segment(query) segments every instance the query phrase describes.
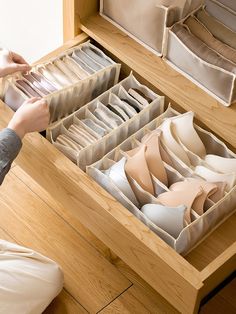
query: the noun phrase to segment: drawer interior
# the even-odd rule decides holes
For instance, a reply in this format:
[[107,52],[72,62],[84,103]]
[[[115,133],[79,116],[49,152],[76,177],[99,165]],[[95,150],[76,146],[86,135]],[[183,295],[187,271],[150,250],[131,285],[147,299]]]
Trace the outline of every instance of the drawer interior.
[[[190,264],[200,272],[211,263],[218,257],[226,250],[230,248],[236,241],[235,222],[236,224],[236,214],[234,214],[209,235],[198,245],[185,256],[183,258],[187,260]],[[167,96],[161,92],[159,88],[157,88],[158,85],[153,86],[148,80],[144,79],[144,77],[135,72],[134,68],[131,68],[126,64],[119,58],[101,45],[96,42],[95,44],[105,51],[107,55],[108,55],[116,61],[122,64],[121,71],[121,80],[128,75],[132,70],[141,83],[146,85],[159,94]],[[181,106],[182,105],[172,101],[173,100],[166,96],[165,103],[166,108],[170,102],[172,107],[181,112],[185,112],[185,109]],[[211,129],[197,119],[197,123],[204,127],[206,129],[211,131]],[[227,146],[230,144],[226,142]],[[231,147],[234,152],[235,149]]]
[[[197,291],[204,295],[208,292],[235,269],[236,239],[235,227],[236,219],[236,214],[232,215],[187,255],[183,257],[178,254],[140,222],[95,182],[59,152],[54,149],[51,144],[38,137],[33,144],[38,146],[36,150],[30,145],[25,149],[26,155],[42,159],[44,177],[40,175],[41,169],[37,170],[32,165],[26,170],[63,205],[74,214],[75,218],[79,220],[142,277],[173,304],[182,306],[182,301],[179,292],[192,294],[189,304],[196,300]],[[182,112],[191,110],[195,112],[198,123],[219,136],[235,151],[236,146],[235,127],[236,107],[224,108],[214,99],[192,83],[169,67],[165,62],[144,48],[98,15],[98,1],[87,1],[75,1],[77,8],[76,12],[80,12],[80,28],[85,32],[80,35],[79,42],[86,41],[87,35],[101,48],[116,61],[122,64],[121,78],[127,76],[132,70],[139,81],[160,94],[166,96],[166,107],[170,100],[173,107]],[[18,162],[23,168],[26,162],[30,163],[30,158],[20,157]],[[174,279],[177,283],[174,287],[175,296],[168,296]],[[60,52],[78,43],[77,39],[59,50]],[[60,185],[59,189],[52,183],[55,175]],[[174,278],[166,282],[167,273]],[[153,278],[153,272],[159,274],[158,278]],[[55,51],[52,56],[57,56],[59,51]],[[45,157],[50,151],[50,159]],[[224,272],[219,273],[223,268]]]

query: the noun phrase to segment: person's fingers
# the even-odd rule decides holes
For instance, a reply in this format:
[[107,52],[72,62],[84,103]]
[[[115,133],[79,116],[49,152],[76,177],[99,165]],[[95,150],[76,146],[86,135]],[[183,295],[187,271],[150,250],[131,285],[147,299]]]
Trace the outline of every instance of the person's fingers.
[[26,101],[27,105],[29,103],[34,103],[41,100],[41,98],[39,97],[33,97],[29,99]]
[[23,57],[16,53],[12,52],[11,51],[12,59],[13,61],[20,64],[25,64],[29,65],[28,63]]
[[25,64],[20,64],[12,63],[8,65],[8,74],[12,74],[16,72],[26,72],[31,70],[31,67],[29,65]]

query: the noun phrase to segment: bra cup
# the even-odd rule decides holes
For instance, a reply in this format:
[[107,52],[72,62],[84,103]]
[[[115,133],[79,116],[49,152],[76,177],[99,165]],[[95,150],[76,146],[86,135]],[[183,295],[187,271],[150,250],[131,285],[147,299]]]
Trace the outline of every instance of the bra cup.
[[200,180],[192,178],[187,178],[186,183],[196,185],[196,187],[198,187],[202,188],[203,192],[202,194],[197,197],[194,201],[192,205],[192,209],[199,215],[202,215],[204,212],[204,206],[206,199],[218,191],[218,187],[215,183],[211,183],[203,180]]
[[229,192],[232,188],[234,186],[236,177],[235,173],[230,173],[226,174],[218,173],[206,167],[202,166],[197,166],[195,169],[195,174],[205,179],[206,181],[211,182],[226,182],[226,192]]
[[215,203],[216,203],[224,197],[227,184],[226,182],[214,182],[214,183],[217,187],[217,191],[214,193],[210,195],[209,194],[209,199],[210,199]]
[[145,204],[141,209],[141,210],[145,216],[149,219],[156,225],[168,233],[175,238],[177,238],[184,227],[184,217],[186,209],[186,205],[181,205],[177,207],[169,207],[157,204]]
[[207,154],[204,160],[207,165],[209,164],[210,167],[216,171],[223,173],[229,173],[233,172],[236,173],[236,158],[225,158],[220,156],[214,155],[209,154],[208,156]]
[[145,156],[148,166],[150,172],[159,180],[168,187],[168,181],[167,174],[160,154],[159,145],[160,141],[160,137],[161,136],[156,133],[154,133],[147,137],[143,143],[147,146],[147,148],[145,152]]
[[127,179],[124,168],[125,168],[126,159],[124,156],[123,158],[112,166],[112,167],[105,171],[104,172],[114,183],[123,193],[135,206],[139,207],[139,205],[134,193]]
[[162,143],[160,142],[159,141],[159,146],[161,158],[163,161],[164,162],[173,168],[174,168],[174,166],[172,161],[168,154],[164,148]]
[[177,142],[172,133],[172,123],[170,119],[165,120],[163,123],[160,127],[162,131],[161,138],[161,139],[166,146],[181,160],[188,166],[190,166],[190,162],[188,157],[186,153],[179,143]]
[[202,193],[202,189],[194,187],[189,186],[187,192],[186,190],[182,191],[171,191],[160,194],[158,198],[157,199],[162,205],[170,207],[176,207],[180,205],[180,204],[184,204],[186,207],[185,216],[185,220],[189,225],[191,222],[191,208],[194,201],[196,197],[200,195]]
[[153,195],[154,195],[154,189],[151,177],[149,171],[147,163],[145,157],[146,146],[142,145],[133,156],[131,156],[127,155],[127,161],[125,165],[125,174],[126,172],[128,178],[130,177],[134,179],[143,189]]
[[192,111],[187,113],[179,116],[173,119],[172,120],[173,126],[172,130],[176,136],[185,147],[192,152],[202,158],[204,158],[206,154],[206,150],[204,145],[196,131],[193,125],[193,119],[194,115]]

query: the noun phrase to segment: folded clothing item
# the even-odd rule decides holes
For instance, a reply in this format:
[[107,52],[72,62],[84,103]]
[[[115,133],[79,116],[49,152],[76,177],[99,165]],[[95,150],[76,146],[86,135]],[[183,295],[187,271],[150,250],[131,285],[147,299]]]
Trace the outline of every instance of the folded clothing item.
[[67,77],[69,78],[72,83],[77,83],[80,79],[67,65],[63,60],[59,59],[58,59],[54,61],[55,67],[56,65],[58,69],[62,71],[66,76]]
[[44,96],[49,94],[50,92],[50,91],[44,88],[30,73],[28,74],[23,74],[24,79],[29,83],[31,87],[37,91],[37,90],[41,92]]
[[79,141],[78,142],[84,147],[85,147],[96,141],[96,140],[97,139],[82,127],[74,124],[69,127],[68,131],[76,136],[76,140],[78,137]]
[[45,65],[46,69],[51,72],[52,75],[61,86],[64,87],[68,86],[74,83],[73,82],[73,81],[54,64],[52,63],[48,63],[50,64]]
[[109,127],[113,129],[117,128],[117,127],[123,123],[123,120],[116,114],[110,110],[105,106],[100,103],[99,103],[97,107],[94,111],[93,113],[95,116]]
[[101,137],[105,136],[107,133],[106,129],[103,128],[91,119],[84,119],[80,121],[83,123],[97,134]]
[[27,81],[19,79],[20,80],[16,80],[16,86],[24,93],[29,97],[40,97],[42,96],[38,90],[37,92],[34,88],[33,89]]
[[83,79],[87,78],[89,75],[89,73],[84,70],[75,60],[68,56],[65,56],[63,59],[63,60],[70,70],[74,72],[78,77],[78,78],[82,80]]
[[190,32],[187,27],[181,24],[177,24],[173,26],[172,30],[181,41],[193,52],[199,57],[203,60],[209,63],[224,69],[232,73],[236,74],[236,64],[226,59],[211,49],[203,42],[199,39],[190,33]]
[[92,46],[84,46],[80,49],[87,55],[97,63],[102,66],[105,67],[111,65],[111,62],[105,57],[104,56],[106,55],[102,55],[102,53],[96,49],[91,47]]
[[117,105],[108,104],[107,107],[110,110],[115,114],[120,117],[123,121],[127,121],[129,120],[129,116],[126,114],[124,110],[123,110]]
[[81,146],[68,136],[64,134],[62,134],[57,137],[56,142],[57,143],[64,146],[72,149],[78,152],[82,149],[82,146]]
[[56,91],[57,89],[55,85],[51,82],[50,82],[42,75],[33,71],[30,72],[30,73],[32,77],[38,81],[41,86],[50,92],[51,92],[51,93]]
[[221,41],[215,38],[210,32],[202,23],[198,21],[196,17],[190,16],[183,24],[187,25],[192,34],[197,37],[203,42],[210,48],[214,50],[227,59],[235,63],[236,63],[236,50],[229,46],[225,44]]
[[144,106],[145,106],[152,102],[152,99],[144,94],[143,92],[136,88],[132,88],[128,91],[129,95],[130,95],[135,99],[141,104]]
[[78,49],[74,51],[72,55],[72,58],[77,58],[74,60],[79,60],[83,62],[85,64],[91,69],[96,72],[97,71],[101,70],[103,67],[99,64],[96,62],[80,49]]
[[216,19],[210,15],[203,9],[202,9],[198,11],[197,10],[196,15],[197,19],[210,31],[212,35],[224,43],[235,49],[236,49],[236,32],[233,31],[220,22]]

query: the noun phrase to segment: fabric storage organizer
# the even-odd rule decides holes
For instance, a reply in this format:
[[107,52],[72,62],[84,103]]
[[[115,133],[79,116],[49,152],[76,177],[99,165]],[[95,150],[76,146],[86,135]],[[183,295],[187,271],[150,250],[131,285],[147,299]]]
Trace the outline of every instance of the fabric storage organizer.
[[[39,69],[45,69],[45,66],[51,65],[64,58],[70,56],[78,51],[84,55],[85,54],[85,58],[89,58],[88,62],[92,62],[97,66],[96,70],[92,69],[84,64],[85,62],[81,61],[81,63],[87,70],[88,75],[80,79],[78,76],[78,81],[73,83],[73,81],[67,86],[56,86],[57,90],[44,95],[37,90],[40,97],[42,97],[48,102],[51,116],[50,123],[54,122],[68,115],[81,107],[117,83],[120,71],[120,65],[115,63],[112,59],[108,58],[102,51],[88,42],[82,44],[67,51],[59,56],[48,61],[47,64],[41,64],[34,67],[33,70],[36,74],[42,74]],[[19,79],[25,81],[26,79],[20,75],[16,77],[7,77],[4,83],[5,87],[4,96],[4,101],[15,111],[23,102],[29,98],[19,87],[16,82]],[[105,64],[99,64],[84,52],[85,48],[90,48],[99,54],[106,62]],[[54,81],[49,81],[49,83],[58,84],[58,81],[53,77]],[[48,84],[48,79],[46,76],[47,82]]]
[[[235,270],[236,244],[236,236],[235,231],[236,215],[233,214],[227,219],[189,253],[183,257],[174,250],[131,213],[90,177],[70,161],[47,141],[32,134],[24,146],[25,154],[16,161],[17,165],[21,166],[67,211],[75,223],[81,223],[99,239],[114,253],[124,261],[132,270],[131,274],[138,274],[142,285],[147,283],[151,287],[158,305],[157,313],[160,307],[163,312],[170,312],[173,307],[180,313],[198,313],[200,301],[228,277]],[[76,4],[67,6],[66,19],[74,22],[65,24],[67,34],[64,39],[69,41],[59,49],[65,52],[68,48],[82,43],[90,39],[95,40],[106,52],[110,56],[122,64],[122,75],[128,76],[132,69],[140,82],[148,86],[158,94],[165,95],[168,101],[171,101],[173,107],[185,111],[194,111],[197,121],[207,126],[209,130],[222,138],[224,142],[236,149],[235,126],[236,112],[234,106],[227,108],[221,105],[218,101],[180,73],[169,67],[163,59],[159,58],[108,21],[99,15],[99,0],[76,0],[65,3]],[[43,59],[50,60],[52,55],[56,58],[58,54],[58,50]],[[149,299],[144,288],[143,292],[145,299]],[[166,310],[165,304],[169,305]]]
[[[126,152],[138,146],[137,142],[141,144],[141,138],[150,132],[160,127],[164,120],[181,115],[170,107],[163,114],[152,121],[113,150],[97,162],[87,168],[87,173],[90,175],[130,211],[173,248],[179,253],[186,254],[211,231],[215,229],[223,221],[235,212],[236,204],[236,200],[235,173],[234,176],[234,181],[230,187],[228,192],[219,200],[215,203],[210,201],[209,207],[204,213],[182,229],[178,236],[175,237],[170,234],[156,225],[140,211],[140,207],[145,205],[146,199],[154,204],[158,203],[158,199],[155,198],[138,186],[140,196],[142,193],[143,203],[139,208],[128,197],[125,191],[120,190],[116,183],[106,173],[111,166],[121,161],[121,158],[124,158]],[[193,165],[199,166],[201,158],[195,156],[199,161],[191,164],[190,168],[179,159],[175,154],[165,147],[165,149],[172,161],[172,165],[165,164],[169,179],[169,185],[179,181],[183,181],[187,178],[202,178],[193,172]],[[212,134],[195,125],[198,134],[205,145],[207,154],[215,154],[234,159],[236,166],[236,155],[227,149],[227,147]],[[167,191],[163,187],[159,181],[159,186],[155,188],[156,197]],[[119,173],[114,173],[113,177],[117,175],[117,179],[120,185]],[[176,220],[178,215],[176,208]],[[163,134],[166,132],[163,129]]]
[[[236,17],[235,6],[232,1],[228,1],[224,0],[220,1],[215,0],[195,1],[147,1],[145,4],[140,1],[128,2],[118,2],[110,0],[101,0],[100,11],[101,15],[154,53],[163,57],[165,61],[182,74],[209,93],[225,106],[229,106],[236,101],[235,80],[236,70],[232,71],[224,68],[217,64],[215,65],[209,61],[205,60],[194,50],[199,43],[197,43],[194,49],[189,48],[172,30],[176,23],[184,23],[184,18],[190,14],[194,14],[194,12],[201,4],[212,17],[234,32],[236,31]],[[217,55],[212,57],[216,59]]]
[[148,49],[160,56],[162,55],[163,48],[165,44],[165,36],[166,28],[186,15],[200,5],[203,0],[180,1],[150,0],[146,1],[138,0],[127,1],[123,0],[122,1],[102,0],[100,2],[100,15],[118,27],[123,31],[143,45]]
[[[146,87],[139,83],[131,73],[130,76],[125,79],[80,109],[47,130],[47,138],[60,150],[79,166],[82,170],[86,171],[86,166],[92,164],[103,156],[112,149],[123,141],[129,136],[159,115],[163,112],[164,104],[164,98],[157,95]],[[144,90],[153,100],[151,103],[142,108],[140,112],[136,114],[127,121],[122,123],[117,128],[108,130],[107,134],[99,138],[93,143],[81,149],[81,151],[77,152],[68,147],[64,147],[56,142],[57,137],[61,134],[68,134],[68,128],[73,124],[79,125],[80,123],[84,127],[86,127],[82,121],[87,118],[91,117],[98,104],[102,104],[106,106],[109,102],[112,102],[112,97],[118,96],[122,99],[131,98],[128,93],[129,88],[135,88]],[[76,141],[76,136],[72,136]],[[98,119],[93,116],[96,120]]]
[[[229,106],[236,101],[236,64],[228,59],[218,52],[204,43],[195,36],[191,38],[199,41],[194,44],[190,42],[192,33],[186,25],[186,34],[178,35],[177,31],[182,32],[184,31],[180,29],[175,31],[178,23],[168,30],[167,41],[164,53],[164,60],[178,71],[189,78],[189,79],[209,93],[225,106]],[[191,16],[198,21],[198,14],[203,14],[205,15],[204,19],[210,15],[212,21],[218,21],[219,25],[224,22],[229,32],[234,33],[234,38],[236,39],[235,27],[236,23],[236,13],[216,1],[211,0],[207,0],[204,6],[189,16]],[[201,17],[200,21],[200,25],[206,28],[206,30],[212,38],[216,41],[216,36],[213,37],[211,33],[212,29],[208,30],[208,25],[203,22]],[[227,45],[226,50],[231,49],[231,54],[235,47],[232,48]],[[181,21],[179,25],[185,25],[186,19]],[[236,50],[232,53],[236,55]],[[223,41],[221,39],[222,45],[224,45]],[[180,38],[181,35],[183,39]]]

